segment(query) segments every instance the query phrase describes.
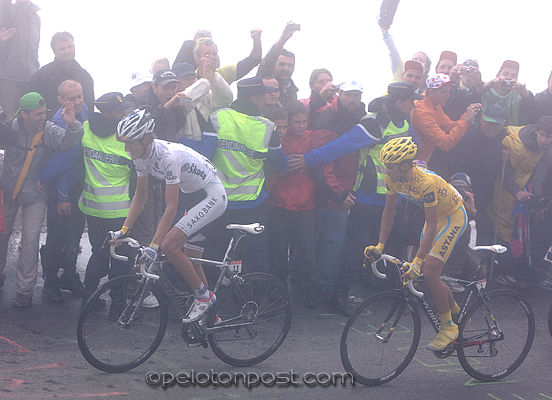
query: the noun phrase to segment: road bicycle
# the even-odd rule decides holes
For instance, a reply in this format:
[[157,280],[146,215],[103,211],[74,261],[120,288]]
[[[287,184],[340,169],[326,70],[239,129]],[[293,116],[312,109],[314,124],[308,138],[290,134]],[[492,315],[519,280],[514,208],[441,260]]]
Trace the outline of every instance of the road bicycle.
[[[168,261],[162,256],[148,266],[138,262],[139,253],[135,261],[136,274],[121,276],[108,281],[97,289],[83,306],[77,326],[78,345],[85,359],[96,368],[108,372],[122,372],[137,367],[151,357],[163,339],[168,324],[169,302],[176,309],[180,320],[185,317],[193,300],[193,294],[179,291],[171,282],[164,271],[164,264]],[[259,234],[265,229],[259,223],[247,225],[228,225],[227,229],[235,230],[222,262],[196,258],[189,258],[194,262],[219,268],[220,273],[213,290],[218,300],[199,321],[182,324],[181,336],[189,346],[210,346],[217,357],[228,364],[236,366],[252,366],[268,358],[281,346],[289,331],[292,318],[292,302],[287,290],[279,280],[268,274],[255,272],[241,275],[241,261],[232,261],[238,243],[247,234]],[[130,238],[121,239],[132,247],[140,247],[139,243]],[[111,256],[126,261],[127,257],[115,254],[115,246],[111,246]],[[111,296],[124,299],[125,304],[113,303]]]
[[[349,318],[344,328],[340,345],[341,360],[346,371],[352,374],[356,382],[371,386],[384,384],[397,377],[411,362],[418,348],[422,331],[419,307],[427,317],[436,332],[440,329],[439,317],[426,300],[423,293],[417,290],[418,281],[402,281],[400,268],[405,262],[388,255],[381,255],[386,264],[386,275],[377,270],[376,261],[372,265],[372,271],[378,278],[390,280],[394,287],[391,291],[376,293],[365,300]],[[441,276],[441,281],[458,283],[466,288],[466,297],[459,314],[452,319],[459,325],[459,337],[442,351],[433,352],[437,358],[446,358],[456,354],[463,369],[473,378],[483,381],[493,381],[506,377],[519,367],[531,348],[535,332],[535,321],[532,309],[527,301],[515,291],[502,289],[486,292],[486,286],[492,253],[503,253],[507,249],[499,245],[475,247],[476,251],[486,251],[474,280],[470,281]],[[487,278],[477,280],[477,278],[486,267]]]

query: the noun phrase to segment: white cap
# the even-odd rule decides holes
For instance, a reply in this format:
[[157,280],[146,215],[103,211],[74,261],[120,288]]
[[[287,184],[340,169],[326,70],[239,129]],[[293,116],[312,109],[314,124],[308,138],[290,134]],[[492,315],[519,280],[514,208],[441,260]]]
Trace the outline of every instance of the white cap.
[[343,92],[352,91],[359,91],[363,94],[363,85],[360,83],[356,81],[347,81],[349,82],[345,82],[341,83],[340,87],[340,91],[345,91]]
[[152,74],[148,73],[140,72],[134,72],[133,74],[132,72],[131,84],[131,88],[133,88],[145,82],[153,82],[153,78]]

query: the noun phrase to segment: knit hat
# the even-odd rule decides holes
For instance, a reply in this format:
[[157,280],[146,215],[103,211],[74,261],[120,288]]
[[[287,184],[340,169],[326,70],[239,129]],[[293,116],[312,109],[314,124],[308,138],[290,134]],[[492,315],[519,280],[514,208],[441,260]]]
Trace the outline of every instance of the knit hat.
[[15,115],[19,115],[20,111],[27,110],[34,110],[39,108],[46,107],[46,102],[40,94],[36,92],[31,92],[22,96],[20,100],[20,105],[18,110]]
[[448,75],[442,74],[437,74],[435,75],[429,76],[426,81],[426,84],[427,88],[432,89],[437,89],[442,87],[446,85],[451,85],[455,82],[451,81],[450,77]]

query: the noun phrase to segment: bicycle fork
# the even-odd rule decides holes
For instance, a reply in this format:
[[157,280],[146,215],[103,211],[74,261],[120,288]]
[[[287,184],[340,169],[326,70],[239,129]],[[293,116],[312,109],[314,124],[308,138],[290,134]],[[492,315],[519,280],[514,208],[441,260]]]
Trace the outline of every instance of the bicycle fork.
[[[404,311],[408,305],[408,301],[397,301],[392,307],[388,313],[384,321],[378,330],[374,335],[376,339],[383,343],[388,343],[397,326],[401,316]],[[395,314],[395,317],[390,328],[386,336],[383,336],[382,333],[386,326],[389,322],[393,316]]]

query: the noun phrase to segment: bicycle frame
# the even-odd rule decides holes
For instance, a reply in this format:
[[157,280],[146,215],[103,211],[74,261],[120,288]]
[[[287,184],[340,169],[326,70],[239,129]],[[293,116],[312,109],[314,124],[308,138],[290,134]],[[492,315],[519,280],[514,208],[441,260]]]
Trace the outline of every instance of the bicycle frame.
[[[164,272],[161,266],[169,260],[163,259],[154,261],[146,269],[146,264],[142,263],[139,264],[140,271],[138,272],[145,280],[139,302],[139,305],[141,305],[149,288],[152,284],[158,283],[168,298],[170,302],[179,314],[180,319],[184,318],[188,311],[188,306],[187,301],[193,294],[182,296],[180,291],[172,284]],[[235,234],[231,239],[223,260],[222,262],[199,258],[190,258],[191,262],[215,266],[221,269],[218,279],[213,290],[216,294],[225,283],[226,278],[229,284],[233,281],[240,284],[241,279],[238,274],[242,270],[238,271],[229,264],[234,256],[236,248],[241,239],[246,236],[246,232],[237,229]],[[210,312],[207,312],[200,320],[190,323],[193,333],[198,337],[204,338],[208,335],[227,330],[232,330],[236,328],[253,324],[253,322],[228,325],[227,323],[221,327],[206,327],[205,322]],[[120,239],[120,242],[126,242],[131,247],[137,248],[141,245],[132,238]],[[112,257],[123,261],[127,261],[127,257],[116,254],[115,250],[115,246],[111,246],[110,251]],[[124,324],[132,323],[132,314],[127,322],[121,322]],[[262,229],[257,228],[252,228],[257,232],[262,232]],[[234,318],[239,319],[241,315]]]
[[[453,351],[460,347],[469,347],[503,339],[503,335],[490,310],[486,302],[486,297],[485,290],[487,278],[471,281],[448,277],[440,277],[441,281],[457,283],[469,289],[460,311],[457,323],[458,325],[463,320],[470,306],[471,300],[474,295],[482,301],[485,306],[488,316],[493,320],[488,322],[489,328],[495,326],[498,333],[493,335],[494,337],[489,339],[486,335],[479,334],[478,336],[487,338],[480,340],[473,338],[465,338],[462,343],[453,342]],[[405,308],[408,304],[415,307],[419,304],[434,330],[438,332],[441,326],[440,320],[426,299],[423,292],[417,290],[414,286],[414,280],[403,281],[400,289],[402,297],[406,300],[404,303],[398,302],[396,306],[392,308],[387,319],[383,322],[377,334],[381,333],[384,327],[389,321],[392,315],[396,315],[397,320],[402,312],[396,313],[398,307],[403,303]],[[389,262],[394,265],[399,269],[399,276],[401,275],[400,268],[405,262],[391,256],[382,254],[380,260],[382,259],[385,263]],[[481,246],[478,250],[488,250],[496,253],[505,251],[502,246]],[[372,271],[379,279],[385,279],[387,275],[380,273],[377,268],[377,261],[371,264]],[[482,260],[476,275],[481,271],[491,258],[489,253]],[[388,340],[393,331],[391,330],[386,338],[379,336],[380,340]],[[424,277],[421,274],[417,281],[421,281]],[[489,274],[490,268],[487,268],[487,275]],[[394,321],[394,327],[398,321]]]

